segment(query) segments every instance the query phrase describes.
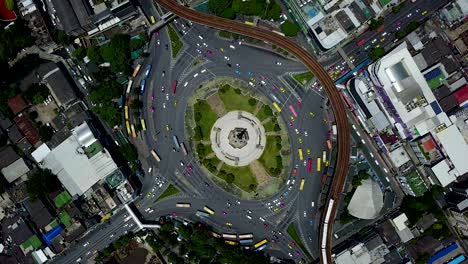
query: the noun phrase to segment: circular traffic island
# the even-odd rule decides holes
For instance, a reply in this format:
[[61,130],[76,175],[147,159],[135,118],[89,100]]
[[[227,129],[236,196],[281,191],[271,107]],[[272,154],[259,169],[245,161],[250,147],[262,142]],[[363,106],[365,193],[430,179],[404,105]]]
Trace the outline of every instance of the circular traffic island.
[[193,94],[189,101],[186,116],[187,131],[191,138],[192,146],[195,150],[198,161],[212,180],[225,190],[245,199],[258,199],[267,197],[276,193],[284,182],[285,172],[290,163],[291,152],[285,125],[270,107],[267,101],[262,95],[254,93],[241,81],[230,78],[219,78],[203,83]]

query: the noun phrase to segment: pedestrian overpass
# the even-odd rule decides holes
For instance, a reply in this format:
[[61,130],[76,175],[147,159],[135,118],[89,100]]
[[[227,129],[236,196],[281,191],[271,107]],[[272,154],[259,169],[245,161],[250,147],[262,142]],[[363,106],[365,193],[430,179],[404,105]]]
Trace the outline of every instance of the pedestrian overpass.
[[127,211],[134,221],[138,227],[138,230],[140,230],[144,228],[153,229],[159,229],[161,226],[157,224],[143,224],[138,218],[132,210],[128,205],[129,204],[125,204],[124,206]]
[[149,30],[149,32],[150,34],[156,31],[157,31],[176,18],[176,15],[172,13],[168,12],[161,17],[161,19],[154,24],[150,25]]

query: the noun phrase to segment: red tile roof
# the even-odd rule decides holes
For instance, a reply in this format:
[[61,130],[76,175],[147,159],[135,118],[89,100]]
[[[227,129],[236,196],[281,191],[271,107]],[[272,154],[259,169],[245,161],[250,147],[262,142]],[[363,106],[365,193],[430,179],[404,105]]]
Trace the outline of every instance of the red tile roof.
[[37,130],[33,125],[30,120],[28,120],[24,114],[20,114],[14,118],[14,121],[25,136],[32,145],[35,146],[40,140],[40,138]]
[[465,86],[454,93],[454,96],[459,104],[463,104],[464,102],[468,100],[468,85],[465,85]]
[[16,95],[18,96],[13,97],[8,100],[8,105],[13,113],[15,115],[19,113],[25,109],[29,106],[26,102],[21,95]]
[[436,148],[435,142],[430,138],[428,139],[423,142],[422,143],[424,149],[428,152],[430,152]]

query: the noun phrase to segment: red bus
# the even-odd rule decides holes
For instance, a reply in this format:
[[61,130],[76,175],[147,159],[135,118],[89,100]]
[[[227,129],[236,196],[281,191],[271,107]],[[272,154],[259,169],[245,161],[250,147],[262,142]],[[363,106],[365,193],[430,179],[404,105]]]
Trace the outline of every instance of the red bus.
[[174,80],[173,84],[172,85],[171,90],[172,94],[175,94],[177,85],[177,80]]
[[357,42],[357,46],[360,46],[364,44],[366,40],[364,39],[362,39]]
[[378,28],[377,28],[376,32],[380,32],[384,29],[384,25],[382,25]]
[[312,160],[313,159],[309,158],[307,164],[307,172],[310,173],[311,173],[312,164]]
[[297,118],[298,116],[298,115],[293,106],[291,105],[289,105],[289,109],[290,109],[294,117]]

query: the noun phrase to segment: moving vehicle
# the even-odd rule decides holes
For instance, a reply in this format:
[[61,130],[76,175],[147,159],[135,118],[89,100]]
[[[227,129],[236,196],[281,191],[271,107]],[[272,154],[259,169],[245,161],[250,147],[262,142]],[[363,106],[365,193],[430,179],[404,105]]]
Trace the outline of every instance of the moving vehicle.
[[294,117],[297,118],[298,116],[298,115],[293,106],[291,105],[289,105],[289,109],[290,109]]
[[237,241],[225,240],[225,243],[231,245],[235,246],[239,244]]
[[264,239],[258,242],[254,245],[254,248],[257,249],[263,246],[267,246],[266,245],[268,241],[267,239]]
[[279,106],[276,102],[273,102],[273,105],[276,111],[279,113],[281,112],[281,108]]
[[318,172],[321,171],[321,158],[317,158],[317,170]]
[[152,65],[150,64],[148,64],[145,69],[144,78],[148,78],[151,70],[152,69]]
[[298,150],[299,156],[299,158],[302,162],[303,158],[303,155],[302,148],[299,148]]
[[239,241],[240,243],[240,244],[244,245],[245,244],[249,244],[253,243],[253,239],[244,239]]
[[171,88],[171,93],[174,94],[176,93],[177,84],[177,80],[174,80],[172,85]]
[[177,202],[176,207],[183,208],[190,208],[191,206],[191,204],[189,203],[178,203]]
[[199,210],[197,210],[196,215],[196,216],[203,217],[209,217],[209,214],[203,211]]
[[142,117],[140,120],[142,128],[142,131],[146,131],[146,124],[144,119]]
[[254,26],[254,23],[249,21],[245,21],[245,24],[249,25]]
[[135,68],[132,75],[132,78],[135,78],[136,77],[138,73],[141,68],[141,64],[138,64]]
[[126,123],[127,133],[129,136],[131,134],[131,130],[129,121],[127,119]]
[[302,191],[304,187],[305,179],[303,178],[302,177],[300,185],[299,190]]
[[328,152],[324,151],[322,153],[322,160],[325,164],[326,161],[327,153]]
[[284,33],[274,30],[271,31],[273,32],[284,37],[286,35]]
[[310,157],[307,162],[307,172],[310,173],[311,173],[312,165],[312,160]]
[[129,94],[133,83],[133,80],[129,80],[126,91],[126,94]]
[[253,234],[251,233],[247,233],[249,234],[241,234],[239,235],[239,239],[244,239],[253,238]]
[[178,140],[177,136],[174,135],[173,137],[173,141],[176,149],[178,151],[180,148],[180,144]]
[[366,40],[364,39],[362,39],[358,41],[356,45],[359,46],[363,45],[364,44]]
[[212,215],[216,212],[214,211],[210,208],[207,206],[206,205],[203,209],[203,210]]
[[332,145],[330,140],[327,140],[327,146],[330,151],[332,149]]
[[150,152],[155,160],[159,162],[161,161],[161,159],[157,153],[156,154],[155,150],[151,150]]
[[236,234],[224,233],[222,235],[223,238],[228,239],[237,239],[237,235]]
[[180,145],[183,153],[185,157],[186,155],[187,157],[188,152],[187,151],[184,143],[182,142]]
[[136,138],[135,137],[137,136],[136,133],[135,129],[133,124],[131,124],[131,127],[132,137]]
[[150,19],[152,24],[155,24],[156,22],[155,18],[153,17],[155,16],[151,16]]
[[125,114],[125,119],[128,120],[129,118],[129,109],[127,105],[124,106]]
[[142,79],[140,85],[140,94],[143,94],[145,90],[146,84],[146,79]]

